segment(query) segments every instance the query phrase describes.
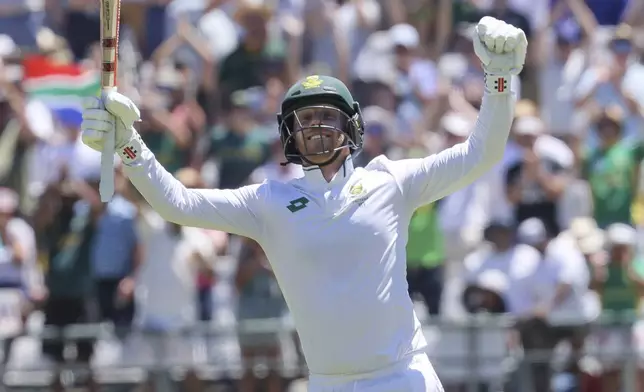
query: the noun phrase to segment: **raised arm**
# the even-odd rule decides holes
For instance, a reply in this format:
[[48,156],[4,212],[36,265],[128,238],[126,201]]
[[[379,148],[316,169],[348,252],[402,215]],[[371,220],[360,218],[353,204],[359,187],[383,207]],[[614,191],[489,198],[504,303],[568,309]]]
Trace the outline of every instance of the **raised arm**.
[[[87,101],[83,115],[82,136],[83,142],[90,147],[100,151],[102,147],[104,137],[108,136],[116,117],[116,140],[117,152],[124,164],[124,171],[134,185],[155,211],[168,221],[186,226],[192,226],[228,232],[259,240],[263,231],[260,215],[261,200],[265,200],[264,193],[267,188],[265,184],[255,185],[232,190],[217,190],[189,189],[184,186],[159,164],[152,153],[145,145],[132,125],[139,117],[139,112],[135,105],[126,97],[114,92],[105,95],[102,100],[95,98]],[[106,109],[102,109],[103,103]]]
[[503,155],[513,116],[513,98],[511,94],[499,95],[493,95],[485,94],[479,115],[473,132],[465,142],[424,158],[392,161],[387,164],[389,170],[395,177],[408,204],[413,208],[430,203],[448,195],[468,185],[473,182],[499,162]]
[[475,52],[481,60],[486,72],[485,91],[481,108],[473,132],[465,142],[425,158],[386,162],[382,162],[388,171],[394,176],[407,203],[413,209],[441,198],[471,183],[502,159],[513,118],[514,98],[510,90],[511,76],[519,73],[523,65],[527,48],[527,41],[522,30],[490,17],[484,17],[477,27],[477,35],[474,39]]

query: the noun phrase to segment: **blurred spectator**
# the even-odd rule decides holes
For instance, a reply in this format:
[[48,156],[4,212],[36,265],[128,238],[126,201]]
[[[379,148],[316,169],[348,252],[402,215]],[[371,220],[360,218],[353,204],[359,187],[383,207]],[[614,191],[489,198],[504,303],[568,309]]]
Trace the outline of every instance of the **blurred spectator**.
[[284,164],[286,160],[282,146],[279,138],[275,138],[270,146],[272,155],[270,160],[264,164],[256,168],[249,177],[250,183],[260,183],[266,180],[276,180],[284,182],[303,176],[302,170],[300,166],[289,164]]
[[194,97],[187,96],[186,90],[190,83],[189,75],[168,64],[157,69],[156,82],[156,91],[151,91],[141,103],[142,121],[140,128],[142,138],[154,153],[158,160],[170,171],[175,171],[189,164],[193,159],[195,152],[195,141],[204,131],[206,120],[203,111],[194,101]]
[[366,107],[362,110],[365,127],[364,140],[363,149],[359,155],[355,157],[357,167],[364,167],[374,158],[382,154],[386,154],[390,149],[407,144],[405,138],[398,137],[394,128],[396,127],[394,114],[382,107],[374,105]]
[[561,231],[557,208],[570,177],[573,164],[572,152],[565,144],[545,134],[544,123],[536,117],[521,117],[516,120],[513,126],[513,143],[509,148],[515,148],[518,156],[516,161],[508,165],[506,175],[507,197],[510,203],[514,205],[516,222],[520,222],[531,217],[536,217],[542,220],[551,235],[556,236]]
[[[525,280],[526,289],[532,292],[534,307],[518,325],[524,349],[531,350],[552,350],[562,340],[568,341],[573,351],[575,363],[565,369],[576,375],[578,371],[576,362],[580,359],[586,333],[585,326],[599,316],[599,306],[595,296],[589,293],[590,273],[582,254],[573,242],[560,237],[551,238],[544,224],[539,218],[529,218],[521,223],[518,228],[518,240],[534,247],[542,254],[542,260],[532,272],[531,277]],[[544,362],[532,365],[534,390],[550,390],[550,363]]]
[[[253,320],[281,320],[286,313],[287,307],[272,270],[261,247],[255,242],[249,239],[245,239],[242,246],[237,272],[235,278],[235,284],[239,294],[238,313],[238,320],[242,322]],[[246,332],[242,329],[239,338],[244,364],[244,374],[238,389],[243,392],[256,391],[258,380],[254,373],[254,366],[257,359],[262,359],[270,363],[279,361],[282,357],[279,331],[273,332]],[[267,392],[277,392],[282,390],[281,381],[279,375],[272,371],[265,383]],[[275,369],[271,365],[269,369]]]
[[224,97],[232,92],[258,86],[263,86],[270,76],[282,76],[286,70],[284,61],[286,53],[286,48],[280,37],[270,35],[268,23],[272,14],[272,9],[262,1],[255,1],[245,0],[239,2],[234,18],[242,30],[241,39],[236,49],[221,62],[219,72],[219,84]]
[[[45,325],[55,327],[63,327],[73,324],[80,324],[96,321],[92,296],[93,290],[91,271],[92,246],[96,230],[96,203],[81,198],[70,181],[63,177],[60,182],[51,185],[41,196],[40,208],[36,215],[39,238],[42,242],[47,253],[47,263],[45,269],[45,279],[48,297],[44,305]],[[44,340],[43,353],[59,364],[69,359],[65,355],[65,341]],[[94,339],[78,339],[76,343],[76,353],[75,363],[88,364],[93,352]],[[54,378],[53,391],[62,391],[58,378]],[[94,179],[94,186],[99,185]]]
[[238,41],[238,37],[236,25],[228,13],[221,6],[229,0],[208,0],[204,14],[200,18],[198,25],[199,30],[209,44],[214,58],[218,61],[223,59],[231,53],[237,47]]
[[[198,247],[198,251],[193,254],[190,268],[196,279],[197,299],[196,297],[197,310],[197,318],[201,321],[210,321],[214,312],[213,305],[213,287],[216,283],[216,274],[213,265],[216,261],[217,256],[223,254],[226,250],[228,243],[228,236],[226,233],[209,230],[192,230],[189,234],[193,235],[192,241],[192,245]],[[186,168],[179,170],[176,174],[176,178],[188,188],[203,189],[204,185],[199,172],[191,168]]]
[[[595,263],[593,267],[592,282],[595,289],[600,294],[603,312],[633,312],[640,309],[644,285],[644,263],[641,258],[636,252],[636,231],[631,227],[622,223],[615,223],[606,228],[606,243],[608,251],[608,259],[605,264]],[[609,325],[600,331],[597,337],[599,349],[607,354],[598,356],[602,366],[602,384],[603,390],[618,390],[623,383],[621,369],[624,363],[619,353],[627,350],[632,343],[632,336],[624,331],[622,327]]]
[[480,313],[503,314],[507,312],[507,308],[505,299],[509,286],[508,277],[505,272],[495,269],[486,269],[476,276],[475,280],[471,281],[463,295],[468,312],[473,313]]
[[611,106],[601,112],[596,121],[599,140],[599,146],[591,150],[584,159],[582,176],[589,182],[593,200],[593,215],[599,226],[604,228],[613,223],[623,223],[630,224],[632,220],[631,208],[637,193],[641,160],[644,158],[641,145],[629,143],[623,139],[624,135],[624,119],[622,109],[616,106]]
[[420,207],[415,211],[410,223],[407,246],[407,278],[410,295],[419,294],[425,303],[429,314],[433,316],[439,315],[444,283],[444,270],[445,254],[443,240],[443,235],[438,219],[437,202]]
[[15,216],[18,206],[18,195],[13,191],[7,188],[0,188],[0,307],[2,311],[2,322],[0,326],[0,333],[4,339],[4,364],[8,361],[14,339],[24,332],[24,322],[33,309],[33,304],[42,300],[45,294],[42,279],[35,264],[36,250],[34,231],[24,220]]
[[[641,129],[642,125],[642,111],[641,107],[644,102],[644,94],[636,87],[644,81],[644,66],[635,60],[632,41],[632,27],[623,24],[616,29],[613,37],[608,46],[610,52],[607,59],[586,70],[583,74],[576,90],[575,101],[577,108],[595,107],[604,108],[615,104],[620,105],[624,113],[624,132],[622,137],[630,141],[637,140],[642,137]],[[591,133],[586,142],[593,148],[597,143],[597,136]]]
[[508,278],[508,287],[503,293],[503,297],[508,313],[519,316],[528,314],[534,306],[532,295],[526,291],[525,283],[539,263],[541,259],[539,252],[534,248],[524,244],[517,244],[515,240],[514,225],[507,221],[498,220],[492,222],[485,228],[484,237],[485,242],[464,259],[464,270],[466,286],[463,297],[465,308],[471,311],[477,308],[477,304],[469,301],[473,300],[468,295],[468,287],[475,285],[480,275],[489,270],[498,270]]
[[232,93],[229,101],[225,107],[226,114],[223,122],[212,129],[209,135],[210,140],[206,140],[205,153],[202,159],[217,161],[219,177],[218,187],[224,189],[232,189],[245,184],[248,177],[255,169],[266,162],[271,155],[268,130],[264,129],[250,114],[253,109],[248,90]]
[[[481,242],[484,228],[488,221],[489,215],[487,211],[491,204],[489,190],[489,179],[484,177],[472,184],[444,198],[438,205],[440,223],[444,238],[447,257],[450,261],[462,262],[465,256]],[[449,148],[466,140],[473,126],[471,121],[463,115],[456,113],[447,113],[441,119],[441,129],[444,140],[439,148]]]
[[582,116],[574,112],[574,92],[583,71],[589,62],[589,55],[586,49],[589,44],[585,42],[580,27],[574,23],[563,25],[555,26],[550,34],[546,35],[537,50],[536,60],[540,68],[539,93],[541,112],[548,129],[556,136],[561,137],[579,136],[574,131],[574,118]]
[[438,87],[438,74],[435,64],[430,60],[421,58],[419,54],[420,38],[417,30],[409,24],[399,24],[390,28],[389,32],[395,55],[394,59],[397,73],[397,78],[395,86],[395,92],[398,102],[399,133],[413,132],[418,122],[422,122],[425,108],[436,98]]
[[[99,311],[101,319],[111,322],[118,328],[125,328],[130,327],[134,316],[134,296],[136,277],[140,270],[143,259],[143,251],[136,225],[136,219],[138,215],[138,208],[123,195],[117,193],[109,203],[103,204],[97,200],[96,213],[96,225],[91,255],[92,269]],[[98,199],[96,190],[87,189],[86,192],[94,192],[94,198]],[[126,332],[121,329],[118,334],[122,335]]]

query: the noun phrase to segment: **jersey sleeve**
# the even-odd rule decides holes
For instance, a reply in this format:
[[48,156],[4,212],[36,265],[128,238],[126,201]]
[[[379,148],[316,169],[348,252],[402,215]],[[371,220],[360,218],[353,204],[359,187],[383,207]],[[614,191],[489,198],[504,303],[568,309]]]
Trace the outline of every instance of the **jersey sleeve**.
[[468,185],[490,169],[502,159],[509,133],[513,117],[514,98],[510,93],[506,95],[485,95],[477,121],[473,132],[465,142],[454,146],[439,153],[424,158],[390,161],[383,156],[379,156],[366,169],[382,167],[394,177],[408,206],[413,209],[425,204],[431,203]]
[[163,168],[157,161],[149,150],[145,149],[137,161],[124,166],[124,171],[132,183],[156,212],[165,220],[181,225],[223,231],[259,240],[263,231],[261,216],[261,207],[268,184],[252,185],[230,190],[210,189],[188,189]]

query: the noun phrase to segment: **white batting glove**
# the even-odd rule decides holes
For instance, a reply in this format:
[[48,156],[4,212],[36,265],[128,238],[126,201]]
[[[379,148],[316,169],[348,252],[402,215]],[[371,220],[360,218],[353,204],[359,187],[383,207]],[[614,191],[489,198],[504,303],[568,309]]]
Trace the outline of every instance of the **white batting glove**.
[[509,94],[511,77],[517,75],[522,71],[525,61],[528,43],[524,31],[493,17],[485,16],[480,20],[475,29],[475,36],[473,40],[474,51],[482,63],[486,75],[485,86],[486,92],[492,94]]
[[137,159],[142,151],[143,143],[133,126],[134,122],[140,121],[140,111],[130,99],[117,92],[110,92],[103,95],[102,99],[97,97],[89,97],[84,101],[83,118],[81,127],[83,143],[95,150],[102,151],[105,137],[116,126],[115,145],[117,153],[125,164],[131,163]]

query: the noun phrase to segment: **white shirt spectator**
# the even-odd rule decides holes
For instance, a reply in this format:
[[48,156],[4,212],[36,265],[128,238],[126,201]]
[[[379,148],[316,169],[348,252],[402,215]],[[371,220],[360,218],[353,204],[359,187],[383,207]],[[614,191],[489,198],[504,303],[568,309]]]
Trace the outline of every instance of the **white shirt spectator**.
[[552,264],[557,274],[557,281],[571,286],[571,292],[567,298],[553,310],[548,319],[551,323],[566,322],[570,323],[571,318],[578,319],[580,323],[590,322],[599,316],[600,304],[597,296],[589,290],[590,274],[586,261],[574,242],[563,237],[552,240],[546,249],[545,264]]
[[508,275],[508,287],[503,296],[510,314],[523,315],[533,310],[536,304],[535,300],[525,288],[525,284],[529,279],[538,266],[541,260],[541,256],[537,250],[527,245],[519,244],[504,252],[496,252],[489,246],[485,246],[467,256],[464,262],[466,281],[473,284],[477,282],[479,275],[488,270],[499,270]]
[[222,60],[236,49],[239,40],[237,28],[228,14],[223,10],[219,8],[215,8],[203,15],[198,22],[198,28],[201,33],[206,39],[210,46],[211,52],[216,60]]
[[207,246],[213,243],[201,237],[198,229],[182,227],[180,233],[174,234],[169,230],[168,223],[152,210],[144,209],[141,214],[140,228],[141,238],[144,248],[145,259],[138,278],[137,298],[138,306],[137,320],[146,327],[163,328],[175,328],[196,322],[196,312],[195,308],[196,290],[194,275],[190,268],[190,258],[193,252],[198,251],[208,258],[213,250]]

